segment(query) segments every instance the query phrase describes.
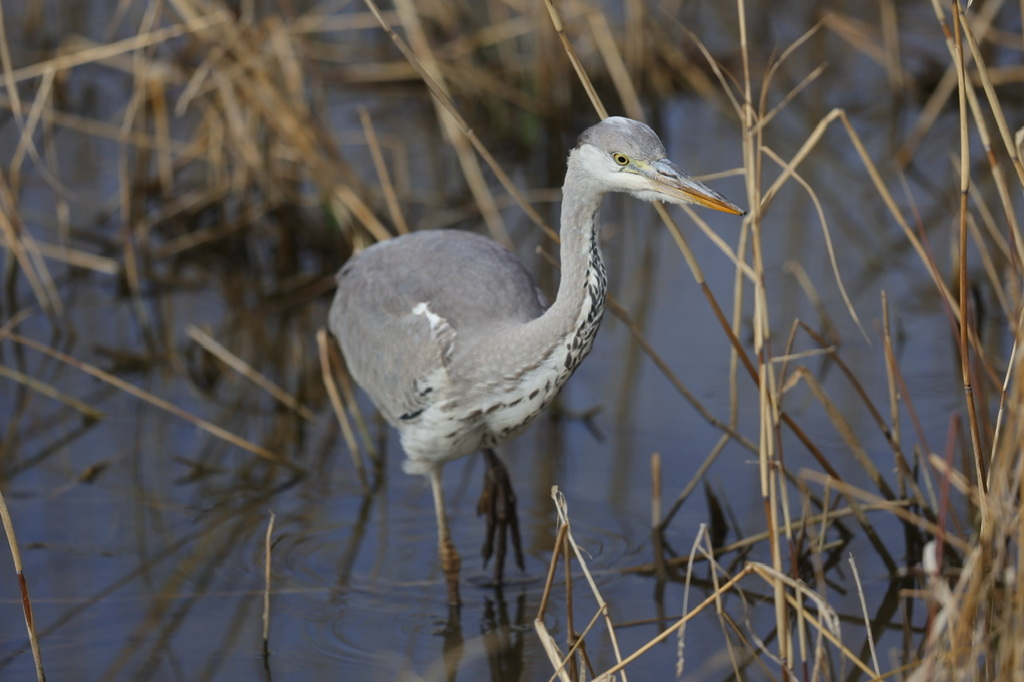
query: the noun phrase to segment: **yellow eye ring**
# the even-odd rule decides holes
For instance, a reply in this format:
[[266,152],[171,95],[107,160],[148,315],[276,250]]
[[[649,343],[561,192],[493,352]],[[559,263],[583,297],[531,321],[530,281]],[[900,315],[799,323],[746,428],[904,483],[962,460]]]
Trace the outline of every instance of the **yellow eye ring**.
[[611,154],[613,159],[619,166],[624,166],[629,164],[630,160],[628,156],[620,152],[615,152]]

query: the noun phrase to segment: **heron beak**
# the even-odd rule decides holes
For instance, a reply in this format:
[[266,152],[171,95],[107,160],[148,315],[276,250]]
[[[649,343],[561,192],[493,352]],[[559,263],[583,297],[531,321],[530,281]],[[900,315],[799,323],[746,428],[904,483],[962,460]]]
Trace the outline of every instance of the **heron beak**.
[[746,215],[745,211],[709,187],[689,176],[677,166],[667,159],[661,159],[638,167],[639,173],[651,183],[651,190],[683,202],[694,204],[735,215]]

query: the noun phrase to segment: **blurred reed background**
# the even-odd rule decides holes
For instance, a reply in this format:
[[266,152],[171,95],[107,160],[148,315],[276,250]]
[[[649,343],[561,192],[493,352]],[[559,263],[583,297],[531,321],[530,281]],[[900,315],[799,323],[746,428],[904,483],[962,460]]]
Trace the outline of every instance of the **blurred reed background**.
[[[1022,549],[1020,375],[1022,126],[1021,5],[1008,2],[738,3],[629,0],[620,3],[396,0],[374,15],[372,2],[50,0],[0,5],[0,248],[0,482],[13,561],[0,585],[0,668],[4,677],[72,679],[615,679],[799,679],[1014,680],[1024,678],[1024,591],[1017,582]],[[742,226],[702,213],[660,213],[609,201],[604,216],[614,315],[555,411],[506,453],[527,515],[528,569],[502,591],[488,588],[479,569],[462,613],[447,613],[436,564],[429,496],[418,479],[399,474],[397,443],[346,382],[322,330],[335,272],[352,252],[402,231],[430,228],[477,229],[517,250],[550,293],[557,284],[553,239],[564,159],[577,134],[597,119],[599,105],[653,124],[677,160],[750,211]],[[464,498],[452,528],[468,556],[482,532]],[[465,499],[473,462],[446,473]]]

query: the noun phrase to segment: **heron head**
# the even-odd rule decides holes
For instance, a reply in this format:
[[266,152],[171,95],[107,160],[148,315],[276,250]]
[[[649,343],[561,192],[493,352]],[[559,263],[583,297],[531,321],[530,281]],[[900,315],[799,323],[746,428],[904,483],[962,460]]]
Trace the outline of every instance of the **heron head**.
[[647,125],[636,120],[614,116],[603,120],[582,133],[573,152],[593,182],[597,183],[602,191],[626,192],[640,199],[685,204],[695,204],[737,215],[745,215],[744,211],[715,191],[691,177],[667,158],[664,146],[657,134]]

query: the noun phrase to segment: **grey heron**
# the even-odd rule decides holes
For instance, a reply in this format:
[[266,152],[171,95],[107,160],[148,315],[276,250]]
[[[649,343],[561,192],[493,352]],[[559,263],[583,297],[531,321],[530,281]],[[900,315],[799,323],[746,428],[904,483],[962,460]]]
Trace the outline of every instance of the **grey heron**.
[[569,154],[563,190],[560,231],[561,277],[555,301],[549,307],[530,273],[510,251],[488,238],[458,230],[419,231],[377,243],[350,259],[339,271],[337,292],[328,319],[350,373],[389,423],[397,429],[405,455],[404,471],[429,476],[434,501],[441,563],[447,578],[449,602],[458,604],[460,559],[449,533],[440,473],[445,462],[482,450],[488,463],[480,510],[487,513],[487,535],[483,550],[485,565],[497,539],[496,580],[501,583],[507,538],[511,536],[518,564],[522,567],[514,494],[505,469],[493,448],[517,436],[552,400],[591,349],[605,306],[606,278],[599,243],[597,215],[603,194],[623,191],[643,200],[696,204],[741,216],[745,212],[710,188],[688,176],[668,158],[659,136],[643,122],[611,116],[584,131]]

